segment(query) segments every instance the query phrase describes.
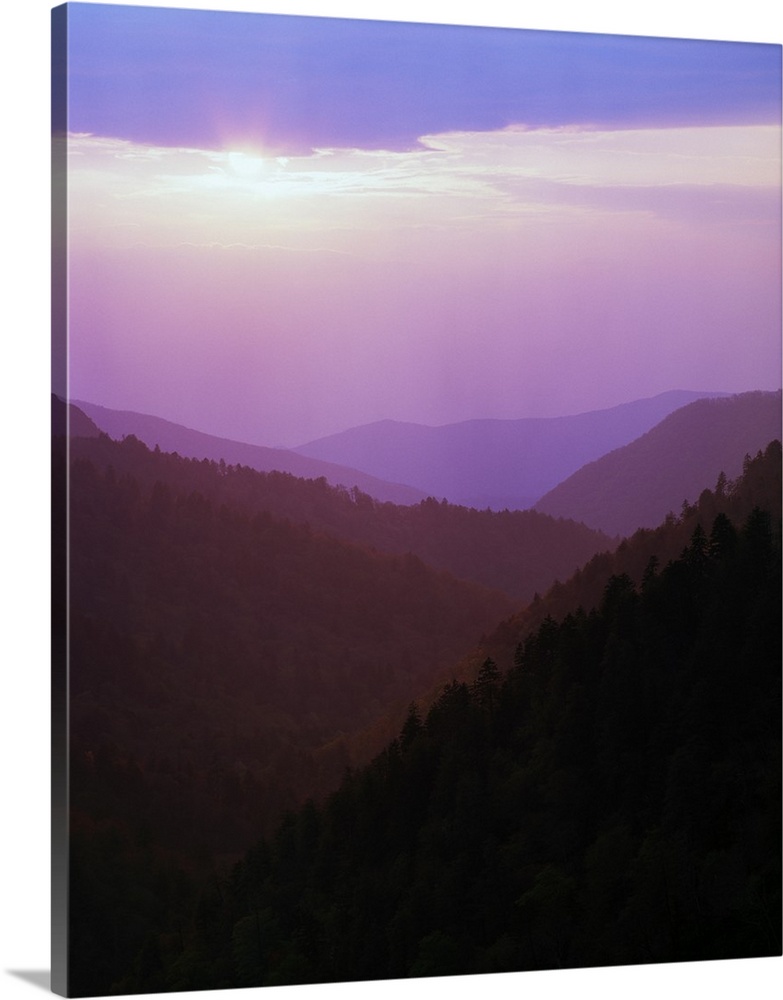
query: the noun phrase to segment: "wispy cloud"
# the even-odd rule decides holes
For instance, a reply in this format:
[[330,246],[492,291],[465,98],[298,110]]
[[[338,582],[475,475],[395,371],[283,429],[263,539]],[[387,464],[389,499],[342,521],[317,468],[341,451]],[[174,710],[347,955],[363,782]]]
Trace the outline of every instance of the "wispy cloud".
[[127,241],[131,226],[151,243],[284,247],[298,251],[318,249],[323,233],[340,234],[325,249],[352,253],[349,235],[386,231],[502,226],[537,215],[644,213],[662,219],[706,223],[775,221],[779,196],[780,130],[772,125],[612,131],[508,128],[492,132],[462,132],[422,137],[420,148],[405,152],[329,148],[294,157],[268,156],[259,148],[220,151],[142,145],[127,140],[79,134],[69,140],[73,232],[85,239]]

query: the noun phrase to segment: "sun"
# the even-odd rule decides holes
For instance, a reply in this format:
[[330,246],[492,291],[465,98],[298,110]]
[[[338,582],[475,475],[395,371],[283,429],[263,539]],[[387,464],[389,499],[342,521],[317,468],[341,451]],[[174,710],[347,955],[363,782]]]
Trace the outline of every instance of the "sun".
[[255,151],[239,150],[229,150],[226,154],[227,166],[232,175],[242,180],[248,181],[257,179],[263,176],[267,168],[267,160]]

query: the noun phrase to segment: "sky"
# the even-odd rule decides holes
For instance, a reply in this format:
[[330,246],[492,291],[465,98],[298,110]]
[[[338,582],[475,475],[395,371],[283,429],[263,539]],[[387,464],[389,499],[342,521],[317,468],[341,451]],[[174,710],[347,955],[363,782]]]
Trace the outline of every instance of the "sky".
[[68,164],[68,390],[72,398],[151,413],[212,433],[266,445],[293,446],[359,424],[387,418],[435,425],[482,417],[553,416],[599,408],[677,388],[731,392],[780,388],[780,45],[82,4],[68,4],[68,111],[55,121]]

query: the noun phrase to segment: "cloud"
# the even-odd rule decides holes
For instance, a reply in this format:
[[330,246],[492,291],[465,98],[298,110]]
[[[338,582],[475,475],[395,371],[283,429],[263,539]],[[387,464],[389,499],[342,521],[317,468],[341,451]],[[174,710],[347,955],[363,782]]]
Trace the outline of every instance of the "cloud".
[[780,46],[402,23],[75,4],[69,11],[69,128],[103,135],[120,134],[148,144],[218,149],[242,141],[258,141],[276,153],[303,154],[315,148],[348,147],[412,151],[421,136],[456,131],[490,131],[521,122],[536,128],[574,125],[611,128],[776,122],[780,117]]
[[365,236],[382,233],[399,249],[391,234],[416,234],[424,230],[461,232],[530,223],[538,216],[559,216],[563,225],[588,213],[593,220],[624,214],[638,214],[695,225],[776,223],[779,218],[780,129],[770,125],[698,128],[613,130],[507,128],[490,132],[458,132],[423,136],[418,149],[402,152],[331,148],[291,157],[269,156],[259,147],[218,151],[144,145],[124,139],[79,134],[71,137],[69,179],[73,233],[79,240],[127,243],[134,228],[134,242],[282,246],[296,250],[326,249],[354,253]]

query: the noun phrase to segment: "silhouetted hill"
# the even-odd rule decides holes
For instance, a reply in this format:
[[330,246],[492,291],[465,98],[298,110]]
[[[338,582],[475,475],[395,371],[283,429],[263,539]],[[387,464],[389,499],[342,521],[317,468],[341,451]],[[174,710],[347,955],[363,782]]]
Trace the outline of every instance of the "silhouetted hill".
[[132,434],[151,448],[158,446],[164,452],[175,452],[184,457],[205,458],[216,461],[224,460],[228,464],[241,464],[260,471],[279,471],[305,478],[325,477],[329,483],[350,488],[354,486],[378,499],[401,504],[415,503],[425,498],[426,493],[399,483],[381,481],[370,474],[330,462],[310,459],[289,450],[265,447],[226,439],[190,429],[158,417],[129,411],[118,411],[78,400],[77,405],[90,417],[101,430],[118,440]]
[[652,398],[573,416],[511,420],[475,420],[436,427],[387,420],[355,428],[295,448],[300,454],[357,468],[383,479],[408,483],[435,497],[478,508],[524,509],[584,464],[638,437],[674,410],[697,398],[721,394],[673,390]]
[[504,591],[522,603],[557,580],[564,579],[597,552],[612,548],[616,541],[583,525],[531,511],[495,512],[459,507],[430,499],[406,507],[378,501],[360,491],[331,487],[323,477],[310,481],[279,472],[261,473],[244,466],[227,466],[150,451],[133,436],[118,444],[104,435],[100,440],[72,441],[71,454],[88,458],[103,470],[111,465],[118,475],[130,474],[151,489],[158,478],[173,476],[182,488],[198,492],[216,506],[225,503],[254,515],[262,510],[350,542],[395,554],[414,553],[430,566],[448,571],[456,576]]
[[698,400],[677,410],[641,437],[585,466],[554,488],[536,503],[535,509],[555,516],[571,518],[612,534],[627,535],[641,527],[654,527],[671,511],[678,511],[684,499],[694,500],[706,485],[713,485],[721,472],[733,479],[741,472],[744,455],[755,452],[781,433],[781,392],[751,392],[729,397]]

